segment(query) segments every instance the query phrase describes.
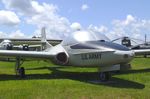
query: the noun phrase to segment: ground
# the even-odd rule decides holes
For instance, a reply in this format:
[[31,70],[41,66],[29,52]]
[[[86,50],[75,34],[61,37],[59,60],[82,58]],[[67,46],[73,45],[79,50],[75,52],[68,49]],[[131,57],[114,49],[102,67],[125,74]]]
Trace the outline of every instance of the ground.
[[136,58],[131,62],[132,66],[132,70],[127,71],[125,72],[117,73],[113,73],[111,81],[110,81],[106,83],[99,83],[94,81],[98,81],[98,77],[97,68],[89,68],[65,67],[57,66],[50,63],[45,62],[41,61],[29,61],[25,62],[22,66],[25,67],[27,75],[25,79],[19,79],[21,78],[15,76],[14,69],[14,62],[0,62],[0,99],[149,99],[150,97],[150,93],[149,95],[150,89],[150,58]]

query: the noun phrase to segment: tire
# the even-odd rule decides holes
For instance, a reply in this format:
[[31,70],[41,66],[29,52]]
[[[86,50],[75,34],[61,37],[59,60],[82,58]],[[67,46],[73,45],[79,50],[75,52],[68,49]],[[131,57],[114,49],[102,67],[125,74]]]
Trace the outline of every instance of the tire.
[[109,72],[101,72],[100,75],[100,81],[104,82],[110,80],[111,76]]
[[21,78],[25,78],[25,71],[24,67],[21,67],[19,70],[19,75]]

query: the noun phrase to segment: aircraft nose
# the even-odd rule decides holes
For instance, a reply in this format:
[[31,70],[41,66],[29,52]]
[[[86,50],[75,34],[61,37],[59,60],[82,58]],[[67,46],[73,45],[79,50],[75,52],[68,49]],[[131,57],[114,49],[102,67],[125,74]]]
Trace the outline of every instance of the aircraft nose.
[[132,51],[116,51],[116,53],[118,56],[118,57],[121,62],[130,62],[134,57],[134,52]]
[[126,52],[123,54],[123,58],[126,59],[132,59],[135,55],[133,51],[129,51],[127,52]]

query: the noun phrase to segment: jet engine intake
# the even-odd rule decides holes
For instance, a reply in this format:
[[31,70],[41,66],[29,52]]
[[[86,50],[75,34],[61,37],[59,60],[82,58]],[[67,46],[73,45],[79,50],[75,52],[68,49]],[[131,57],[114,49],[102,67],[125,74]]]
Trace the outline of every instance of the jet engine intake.
[[68,60],[68,58],[66,54],[67,53],[62,52],[60,54],[59,52],[56,56],[56,62],[59,64],[63,65],[67,64]]

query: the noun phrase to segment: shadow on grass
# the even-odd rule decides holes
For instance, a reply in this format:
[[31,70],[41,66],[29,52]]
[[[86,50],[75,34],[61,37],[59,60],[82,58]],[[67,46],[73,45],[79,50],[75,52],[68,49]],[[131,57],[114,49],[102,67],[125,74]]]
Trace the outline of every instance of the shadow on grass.
[[88,83],[98,85],[103,85],[112,87],[123,88],[127,88],[142,89],[146,86],[145,85],[135,82],[131,81],[118,78],[112,77],[112,80],[108,82],[101,82],[97,79],[99,78],[98,72],[72,72],[59,70],[59,69],[64,68],[66,67],[41,67],[43,68],[38,68],[26,69],[29,70],[47,69],[53,72],[49,74],[29,74],[25,77],[27,78],[22,79],[18,77],[17,77],[14,75],[0,75],[0,81],[11,80],[24,80],[41,79],[69,79],[79,81],[86,83]]
[[150,72],[150,69],[148,67],[147,69],[143,69],[133,70],[124,71],[116,73],[117,75],[126,74],[131,74],[134,73],[132,74],[137,73],[143,73]]

